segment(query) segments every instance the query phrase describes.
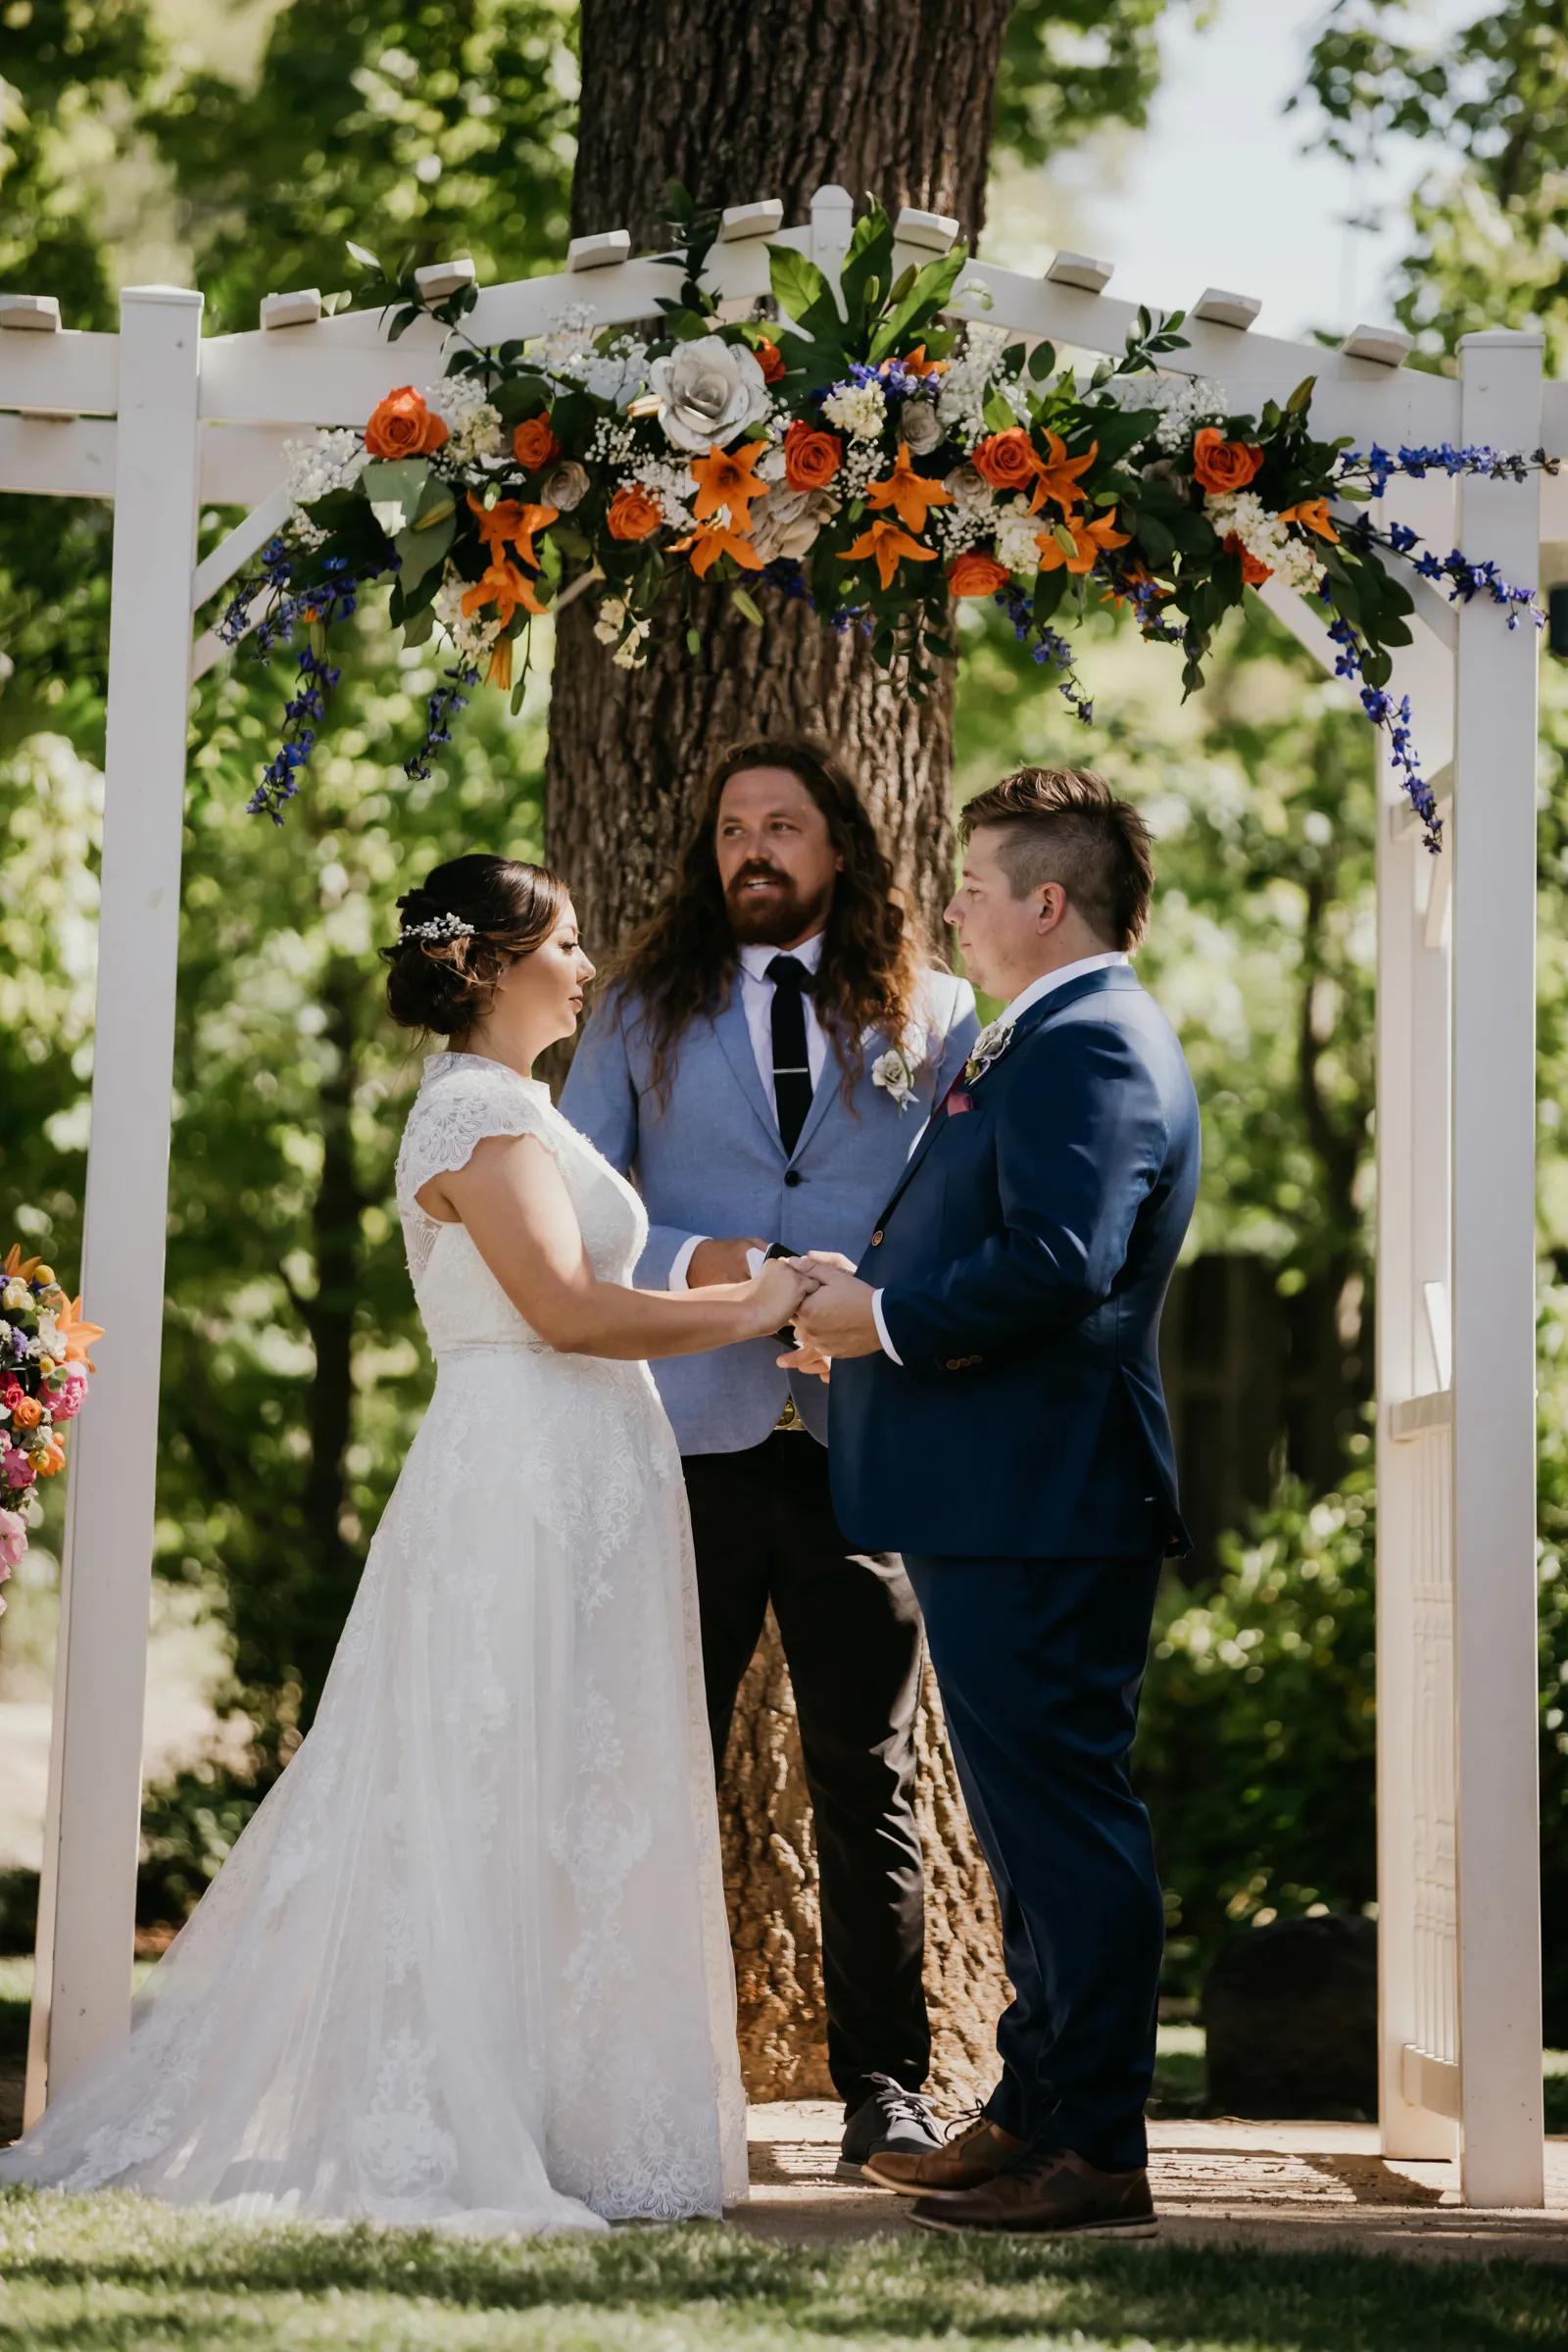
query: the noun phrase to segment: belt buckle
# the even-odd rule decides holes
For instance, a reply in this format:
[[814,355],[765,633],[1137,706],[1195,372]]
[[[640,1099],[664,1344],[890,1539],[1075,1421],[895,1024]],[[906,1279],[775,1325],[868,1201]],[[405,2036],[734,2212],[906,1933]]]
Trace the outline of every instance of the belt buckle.
[[788,1396],[774,1427],[775,1432],[789,1430],[804,1429],[806,1425],[793,1397]]

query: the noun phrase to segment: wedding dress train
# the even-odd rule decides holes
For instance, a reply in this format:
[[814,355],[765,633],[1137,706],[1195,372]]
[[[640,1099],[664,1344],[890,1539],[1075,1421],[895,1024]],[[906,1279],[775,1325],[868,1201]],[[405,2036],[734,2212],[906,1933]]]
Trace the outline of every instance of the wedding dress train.
[[646,1366],[554,1353],[520,1319],[462,1227],[429,1219],[415,1195],[491,1135],[536,1135],[556,1155],[599,1277],[628,1282],[647,1236],[638,1196],[554,1108],[545,1088],[477,1055],[433,1054],[402,1139],[397,1187],[416,1298],[438,1367],[434,1396],[379,1527],[310,1734],[133,2005],[129,2041],[51,2105],[35,2130],[0,2158],[0,2179],[82,2190],[111,2183],[177,2202],[219,2203],[246,2217],[318,2215],[488,2230],[602,2228],[614,2218],[714,2215],[745,2190],[745,2126],[690,1546],[678,1452]]

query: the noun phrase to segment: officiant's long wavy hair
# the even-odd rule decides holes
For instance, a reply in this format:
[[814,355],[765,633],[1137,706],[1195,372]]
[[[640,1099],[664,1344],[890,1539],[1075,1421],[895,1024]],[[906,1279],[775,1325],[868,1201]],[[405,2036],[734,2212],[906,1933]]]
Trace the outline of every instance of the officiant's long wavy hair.
[[728,779],[745,769],[779,766],[798,777],[824,815],[840,865],[831,901],[812,1004],[832,1044],[848,1092],[862,1073],[864,1031],[874,1026],[894,1041],[908,1041],[915,1033],[920,963],[894,874],[853,775],[825,744],[806,738],[764,737],[737,743],[725,751],[709,773],[697,818],[668,897],[612,959],[608,978],[641,999],[657,1100],[665,1102],[682,1036],[693,1019],[725,1004],[738,966],[738,952],[718,873],[715,841],[720,799]]

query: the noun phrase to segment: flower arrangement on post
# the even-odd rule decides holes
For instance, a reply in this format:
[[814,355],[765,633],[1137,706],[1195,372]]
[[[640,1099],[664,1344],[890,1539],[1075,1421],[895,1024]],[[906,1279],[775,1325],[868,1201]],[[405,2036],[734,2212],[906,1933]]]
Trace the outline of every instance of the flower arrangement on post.
[[50,1268],[36,1257],[23,1260],[19,1245],[13,1245],[0,1267],[0,1582],[7,1580],[27,1549],[27,1528],[38,1520],[37,1483],[57,1476],[66,1462],[61,1429],[80,1411],[93,1368],[86,1351],[103,1330],[82,1320],[80,1298],[72,1303]]
[[393,307],[392,339],[427,307],[455,341],[440,382],[389,391],[361,432],[325,432],[293,449],[293,517],[238,590],[221,625],[237,640],[262,597],[261,653],[306,629],[282,742],[251,804],[278,820],[311,752],[336,670],[325,661],[328,635],[370,580],[392,573],[391,617],[411,646],[440,633],[455,657],[429,703],[426,735],[408,771],[422,776],[480,674],[518,700],[530,622],[585,593],[598,595],[596,633],[620,667],[639,668],[657,632],[672,632],[697,654],[693,585],[714,583],[759,626],[763,594],[804,598],[834,630],[859,629],[916,696],[952,654],[954,600],[992,598],[1084,720],[1093,716],[1060,623],[1102,602],[1130,609],[1145,639],[1181,648],[1185,690],[1200,688],[1215,629],[1248,593],[1274,579],[1327,608],[1341,674],[1354,679],[1436,850],[1442,827],[1412,746],[1409,706],[1389,695],[1393,650],[1409,642],[1406,564],[1460,600],[1480,595],[1541,623],[1532,596],[1456,551],[1440,558],[1403,525],[1378,523],[1367,511],[1394,475],[1441,469],[1516,478],[1556,461],[1481,449],[1356,450],[1311,433],[1312,378],[1256,416],[1233,412],[1223,386],[1179,369],[1182,316],[1140,312],[1121,358],[1083,376],[1046,345],[952,318],[967,249],[895,272],[894,226],[874,202],[858,220],[836,286],[792,244],[770,246],[771,316],[727,321],[702,276],[719,222],[673,189],[679,288],[662,301],[662,332],[648,342],[574,312],[537,341],[479,348],[463,333],[473,286],[426,307],[413,278],[377,272],[364,299]]

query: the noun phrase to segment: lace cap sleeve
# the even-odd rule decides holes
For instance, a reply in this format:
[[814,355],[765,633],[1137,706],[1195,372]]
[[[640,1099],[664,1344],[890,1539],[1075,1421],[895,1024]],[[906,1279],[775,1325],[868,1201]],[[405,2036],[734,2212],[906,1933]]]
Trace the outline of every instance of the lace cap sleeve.
[[496,1064],[470,1064],[443,1071],[425,1083],[411,1109],[400,1146],[396,1176],[396,1193],[400,1210],[417,1210],[416,1195],[433,1177],[465,1168],[478,1144],[490,1137],[533,1136],[555,1152],[548,1102],[525,1081]]

